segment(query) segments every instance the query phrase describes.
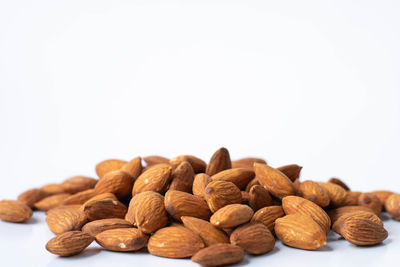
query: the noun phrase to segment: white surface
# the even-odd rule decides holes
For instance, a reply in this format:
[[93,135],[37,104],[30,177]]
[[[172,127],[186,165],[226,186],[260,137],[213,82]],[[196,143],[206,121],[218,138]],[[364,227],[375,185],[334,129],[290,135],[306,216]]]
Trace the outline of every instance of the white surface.
[[[106,158],[130,159],[138,155],[160,154],[169,157],[181,154],[193,153],[207,160],[219,146],[227,146],[233,158],[251,155],[265,157],[273,167],[295,162],[303,166],[303,178],[326,180],[331,176],[341,176],[354,190],[367,191],[380,188],[400,192],[398,179],[400,120],[400,1],[131,1],[0,1],[0,197],[12,199],[24,190],[51,182],[57,182],[76,174],[94,175],[94,164]],[[102,252],[92,256],[69,259],[58,259],[46,253],[42,247],[51,235],[43,224],[15,225],[0,223],[0,251],[2,266],[59,266],[68,265],[83,266],[110,263],[123,266],[134,264],[138,266],[164,264],[173,266],[189,264],[185,261],[173,261],[152,257]],[[398,262],[400,224],[390,221],[386,223],[391,236],[384,246],[360,249],[341,241],[328,243],[333,250],[313,253],[284,248],[278,244],[279,252],[250,260],[253,265],[280,262],[319,266],[323,263],[335,266],[350,262],[372,266]]]

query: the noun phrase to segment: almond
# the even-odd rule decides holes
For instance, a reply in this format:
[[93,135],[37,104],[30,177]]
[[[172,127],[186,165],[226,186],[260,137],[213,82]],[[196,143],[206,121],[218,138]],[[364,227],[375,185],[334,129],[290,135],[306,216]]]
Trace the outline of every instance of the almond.
[[18,196],[18,201],[19,201],[25,204],[31,208],[33,208],[35,203],[39,201],[48,196],[48,195],[44,190],[34,188],[36,189],[31,189],[24,192]]
[[254,166],[254,170],[257,178],[260,184],[270,192],[271,194],[280,199],[286,196],[293,195],[296,193],[295,189],[292,182],[287,176],[277,169],[272,168],[265,164],[255,163]]
[[47,224],[49,228],[52,232],[56,234],[60,234],[69,231],[77,230],[81,230],[82,226],[87,222],[87,219],[85,213],[75,208],[67,208],[64,207],[60,208],[56,208],[49,210],[46,219]]
[[34,205],[34,207],[40,210],[44,210],[46,211],[61,205],[65,200],[67,198],[71,195],[67,193],[61,193],[63,194],[58,194],[43,198],[43,199],[38,202],[37,201]]
[[347,191],[346,199],[345,200],[343,204],[343,206],[353,206],[358,205],[358,200],[359,196],[363,193],[359,192],[351,191]]
[[88,203],[98,200],[107,199],[118,200],[116,196],[114,194],[110,193],[105,193],[97,195],[96,195],[88,200],[83,204],[81,206],[80,210],[84,211],[84,208],[87,204]]
[[96,184],[95,189],[96,194],[109,193],[113,193],[117,198],[122,199],[130,196],[132,190],[133,182],[132,177],[126,172],[119,170],[109,172],[103,176],[101,180]]
[[93,197],[96,196],[95,190],[93,189],[89,189],[84,191],[76,193],[66,198],[62,203],[64,205],[85,204],[84,203]]
[[235,185],[233,183],[219,180],[220,181],[214,181],[208,184],[205,190],[205,199],[211,211],[214,212],[225,206],[230,204],[241,203],[242,199],[241,192],[239,188]]
[[277,169],[287,176],[292,182],[293,182],[300,177],[300,173],[302,169],[302,167],[298,165],[294,164],[290,164],[292,165],[287,165],[279,167]]
[[272,199],[270,195],[267,190],[263,187],[259,185],[255,185],[250,189],[249,196],[249,203],[253,210],[256,211],[264,207],[272,205]]
[[192,261],[197,263],[205,267],[221,266],[223,265],[234,264],[242,261],[245,255],[244,251],[240,247],[230,244],[215,244],[199,251],[191,258]]
[[206,246],[210,246],[219,243],[229,243],[229,240],[226,234],[222,231],[218,229],[209,222],[198,218],[187,216],[182,216],[181,219],[183,222],[184,226],[200,236]]
[[310,216],[299,213],[294,213],[296,214],[287,215],[281,218],[278,218],[275,222],[275,232],[278,238],[286,245],[297,248],[301,249],[310,250],[315,250],[321,247],[326,245],[326,234],[322,229]]
[[166,193],[164,201],[165,207],[167,211],[175,220],[180,221],[182,216],[189,216],[207,220],[211,217],[211,212],[206,203],[202,197],[197,196],[184,192],[174,190],[170,190]]
[[260,183],[259,183],[257,178],[256,177],[252,179],[247,185],[245,191],[248,192],[249,192],[252,186],[256,185],[260,185]]
[[392,194],[386,199],[385,206],[386,211],[391,215],[394,220],[400,221],[400,194]]
[[363,206],[346,206],[342,207],[334,209],[328,211],[328,214],[331,220],[332,224],[335,223],[337,219],[347,213],[351,213],[357,211],[362,211],[373,212],[370,208]]
[[195,173],[204,173],[206,168],[206,163],[202,160],[194,156],[190,155],[182,155],[184,156],[179,156],[170,160],[169,163],[173,166],[174,170],[178,165],[184,161],[186,161],[190,163]]
[[383,226],[383,222],[379,219],[379,217],[372,212],[364,211],[354,211],[356,212],[352,212],[346,213],[337,219],[333,225],[332,224],[332,228],[336,233],[341,234],[340,231],[341,228],[343,223],[347,218],[352,217],[363,218],[371,220],[377,223],[382,226]]
[[383,211],[385,210],[385,204],[386,200],[389,196],[393,194],[393,192],[384,190],[380,190],[376,191],[371,192],[376,195],[379,199],[382,205]]
[[112,171],[119,170],[127,163],[129,163],[127,161],[115,159],[108,159],[110,160],[105,160],[97,164],[95,169],[97,174],[100,179],[107,173]]
[[47,196],[49,196],[59,194],[66,193],[65,188],[60,184],[49,184],[39,188],[43,191],[44,191]]
[[248,158],[243,158],[238,160],[232,161],[232,168],[246,168],[253,169],[254,163],[256,163],[267,164],[267,163],[264,159],[251,157],[246,157]]
[[300,197],[294,196],[289,196],[282,199],[282,207],[284,211],[287,215],[298,213],[310,216],[325,232],[326,234],[330,231],[331,222],[330,218],[327,214],[321,207],[314,203],[306,199]]
[[94,238],[88,234],[80,231],[70,231],[72,232],[67,232],[57,236],[53,238],[47,243],[46,248],[49,252],[63,257],[76,255],[80,253],[93,242]]
[[96,242],[104,248],[108,250],[125,252],[128,251],[134,251],[138,250],[142,248],[146,245],[149,237],[139,230],[135,228],[120,228],[118,229],[113,229],[102,232],[96,236]]
[[335,207],[339,207],[343,205],[345,203],[347,194],[346,190],[341,187],[341,186],[331,183],[317,183],[320,185],[327,191],[328,195],[332,205]]
[[82,176],[75,176],[66,180],[61,184],[66,192],[72,194],[94,188],[98,180],[90,177]]
[[141,157],[137,157],[128,162],[121,167],[120,170],[125,172],[129,174],[132,180],[132,182],[136,180],[142,172],[142,161]]
[[363,206],[365,206],[371,209],[377,215],[379,215],[382,210],[382,205],[379,199],[375,194],[371,193],[363,193],[359,196],[358,201],[358,205]]
[[161,156],[148,156],[143,158],[144,162],[145,161],[147,167],[158,164],[162,163],[166,163],[169,164],[169,159]]
[[341,235],[348,241],[353,244],[361,246],[372,245],[378,244],[387,238],[388,235],[387,231],[383,227],[383,226],[371,220],[366,218],[354,217],[347,217],[342,224],[340,230]]
[[306,199],[315,203],[321,207],[325,207],[328,206],[330,201],[328,193],[324,188],[317,183],[310,180],[302,182],[299,186],[299,195]]
[[242,200],[241,203],[244,204],[248,204],[250,199],[250,195],[249,193],[245,191],[241,191]]
[[211,177],[213,181],[217,181],[219,180],[231,182],[235,184],[239,189],[244,189],[249,182],[253,179],[255,175],[253,170],[245,168],[235,168],[233,169],[229,169],[219,172],[215,174]]
[[190,230],[182,226],[171,226],[164,228],[160,229],[150,237],[148,244],[148,250],[151,254],[162,257],[173,258],[185,258],[190,257],[204,247],[204,243],[199,236]]
[[350,191],[350,188],[342,181],[338,178],[330,178],[328,182],[331,183],[338,185],[347,191]]
[[171,179],[172,170],[170,166],[163,164],[161,165],[157,165],[144,171],[137,179],[134,184],[132,191],[132,195],[142,192],[149,191],[154,191],[160,193],[165,191]]
[[250,221],[254,213],[252,209],[249,206],[240,204],[230,204],[220,209],[213,214],[210,219],[211,224],[219,228],[226,228],[235,227],[242,224],[246,223]]
[[33,213],[31,209],[31,208],[22,202],[10,200],[3,200],[1,201],[0,202],[0,219],[4,221],[19,223],[20,222],[24,222],[31,218]]
[[285,215],[283,210],[281,206],[269,206],[258,210],[253,216],[251,220],[251,222],[256,222],[264,224],[272,233],[274,231],[275,221],[279,218],[284,216]]
[[170,185],[169,190],[176,190],[191,193],[194,179],[194,172],[192,167],[186,160],[179,165],[177,167],[172,173],[172,181]]
[[128,228],[133,228],[134,226],[130,223],[127,221],[123,219],[113,218],[115,219],[103,219],[90,222],[86,223],[82,228],[82,232],[88,233],[89,234],[94,237],[99,234],[105,231],[113,229]]
[[225,148],[221,148],[215,152],[211,158],[206,168],[206,174],[207,174],[211,176],[224,170],[226,170],[232,168],[232,166],[230,156],[228,150]]
[[89,221],[111,218],[124,218],[127,211],[127,209],[124,204],[116,200],[110,199],[103,199],[99,200],[94,200],[89,202],[85,204],[84,209],[83,209]]
[[195,175],[193,183],[192,190],[193,194],[196,195],[203,197],[204,197],[205,193],[206,192],[204,192],[207,185],[212,181],[211,177],[206,174],[201,173],[196,175]]
[[248,223],[237,228],[233,231],[230,237],[231,244],[237,245],[244,249],[247,253],[252,254],[264,254],[270,252],[274,248],[275,244],[275,239],[269,229],[264,225],[260,223]]

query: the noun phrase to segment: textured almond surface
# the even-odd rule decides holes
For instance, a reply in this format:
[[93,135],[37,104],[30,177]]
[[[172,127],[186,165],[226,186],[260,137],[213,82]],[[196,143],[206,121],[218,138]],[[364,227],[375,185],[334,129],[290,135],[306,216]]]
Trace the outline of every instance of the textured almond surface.
[[247,253],[252,254],[264,254],[270,252],[274,248],[275,244],[275,239],[269,229],[264,225],[260,223],[248,223],[237,228],[233,231],[230,237],[230,242],[235,245],[237,245],[244,249]]
[[86,203],[83,210],[85,214],[89,221],[111,218],[124,218],[127,211],[127,209],[124,204],[123,204],[117,200],[109,199],[102,199],[100,200],[96,200]]
[[25,204],[21,202],[17,201],[9,200],[3,200],[1,201],[0,202],[0,219],[4,221],[13,222],[24,222],[31,218],[33,213],[32,212],[31,208],[30,208]]
[[169,164],[169,159],[161,156],[157,156],[156,155],[152,156],[148,156],[143,158],[143,159],[145,162],[147,167],[158,164],[165,163]]
[[300,177],[300,173],[302,169],[302,167],[296,164],[289,164],[291,165],[287,165],[279,167],[277,169],[287,176],[292,182],[293,182]]
[[182,216],[181,219],[183,222],[184,226],[200,236],[206,246],[209,246],[220,243],[229,243],[229,239],[225,233],[214,226],[209,222],[208,221],[193,217],[186,216]]
[[196,195],[203,197],[205,196],[205,189],[206,187],[212,180],[210,176],[206,174],[201,173],[196,175],[195,175],[193,183],[192,190],[193,194]]
[[66,205],[83,204],[90,199],[95,196],[96,196],[96,193],[94,189],[89,189],[84,191],[76,193],[66,198],[62,203],[62,205]]
[[371,193],[362,193],[358,198],[358,205],[367,207],[371,209],[377,215],[379,215],[380,214],[382,210],[382,206],[381,202],[377,196],[375,194]]
[[240,189],[233,183],[219,180],[220,181],[214,181],[208,184],[205,190],[205,198],[209,207],[212,212],[215,212],[221,208],[227,205],[232,204],[241,203],[242,197]]
[[328,193],[325,188],[322,187],[322,186],[315,182],[309,180],[301,183],[298,190],[300,195],[304,198],[308,200],[313,202],[322,207],[325,207],[329,205],[330,201],[330,199]]
[[330,178],[328,182],[331,183],[335,184],[340,186],[347,191],[350,191],[350,189],[343,181],[338,178]]
[[143,168],[142,167],[142,161],[141,157],[136,157],[122,166],[120,169],[120,170],[125,172],[129,174],[132,180],[132,182],[136,180],[137,178],[141,173]]
[[56,234],[60,234],[68,231],[77,230],[81,230],[81,228],[87,221],[85,213],[75,208],[71,207],[72,208],[57,208],[50,210],[47,215],[46,220],[48,226],[51,231]]
[[206,163],[202,160],[201,159],[191,155],[182,155],[184,156],[179,156],[170,160],[169,163],[175,168],[184,161],[186,161],[190,163],[195,173],[204,173],[206,169]]
[[249,206],[240,204],[230,204],[220,209],[211,216],[210,221],[213,225],[219,228],[226,228],[235,227],[242,224],[250,221],[254,213],[252,209]]
[[90,235],[86,233],[79,231],[70,231],[72,232],[67,232],[57,236],[51,239],[46,245],[46,249],[50,252],[57,255],[66,257],[67,256],[72,256],[80,253],[88,246],[93,242],[94,238]]
[[253,170],[246,168],[232,168],[234,169],[229,169],[219,172],[215,174],[211,177],[213,181],[217,181],[219,180],[231,182],[235,184],[239,189],[244,189],[249,182],[253,179],[255,175]]
[[99,178],[103,178],[104,175],[109,172],[121,169],[127,162],[127,161],[115,159],[108,159],[110,160],[105,160],[97,164],[95,169],[97,174]]
[[331,183],[319,183],[327,192],[332,205],[335,207],[339,207],[343,205],[346,200],[347,193],[345,189],[344,190],[341,186]]
[[349,213],[357,211],[362,211],[373,212],[370,208],[362,206],[345,206],[338,208],[329,210],[328,213],[329,216],[331,220],[332,224],[335,223],[338,218],[347,213]]
[[203,249],[197,252],[191,259],[192,261],[197,263],[202,266],[209,267],[227,265],[237,263],[242,261],[245,255],[244,251],[240,247],[230,244],[216,244],[209,247]]
[[255,212],[256,211],[267,206],[273,205],[272,204],[272,199],[270,195],[267,190],[263,187],[259,185],[255,185],[250,189],[249,194],[249,204],[252,208]]
[[66,198],[67,198],[72,194],[66,193],[61,193],[63,194],[58,194],[43,198],[43,199],[38,202],[35,203],[34,206],[37,209],[46,211],[56,207],[62,205]]
[[372,212],[364,211],[356,211],[352,212],[346,213],[338,218],[332,226],[332,228],[336,233],[341,234],[340,232],[344,221],[348,218],[350,217],[357,218],[363,218],[368,219],[382,226],[383,226],[383,223],[379,217]]
[[143,172],[137,179],[134,184],[132,191],[132,195],[142,192],[149,191],[153,191],[161,193],[166,190],[166,188],[171,179],[172,169],[170,166],[164,164],[160,165],[157,165]]
[[366,218],[354,217],[347,217],[342,224],[340,231],[341,235],[348,241],[356,245],[362,246],[379,244],[380,243],[387,238],[388,234],[386,230],[383,227],[383,226],[371,220]]
[[231,169],[232,167],[229,151],[225,148],[221,148],[215,152],[211,158],[206,168],[206,174],[210,175],[211,176],[222,171],[227,169]]
[[108,250],[125,252],[128,251],[134,251],[138,250],[142,248],[146,245],[149,237],[139,230],[135,228],[121,228],[115,229],[107,230],[101,233],[96,236],[96,242],[104,248]]
[[251,157],[248,157],[244,158],[232,161],[232,168],[248,168],[253,170],[254,163],[258,163],[267,164],[267,163],[264,159]]
[[277,219],[284,216],[285,215],[283,210],[281,206],[268,206],[270,207],[265,207],[259,210],[255,213],[254,214],[251,220],[251,222],[258,222],[263,224],[272,232],[274,232],[274,228],[276,219]]
[[165,204],[165,208],[170,215],[177,221],[181,221],[181,216],[189,216],[207,220],[211,217],[211,212],[203,198],[198,196],[193,195],[185,192],[173,190],[169,190],[165,195],[164,204]]
[[114,219],[105,219],[93,221],[86,224],[82,227],[82,232],[88,233],[89,234],[94,237],[100,233],[105,231],[107,230],[125,228],[132,228],[133,226],[132,224],[127,221],[123,219],[120,219],[116,218]]
[[85,190],[94,188],[98,180],[90,177],[82,176],[75,176],[65,180],[61,185],[67,193],[74,194]]
[[385,208],[384,206],[386,201],[389,196],[393,194],[393,192],[392,191],[382,190],[379,190],[371,192],[374,193],[379,199],[383,207],[384,208]]
[[109,193],[113,193],[117,198],[122,199],[130,196],[133,184],[133,180],[131,176],[127,172],[119,170],[109,172],[103,176],[101,180],[96,184],[95,189],[96,194]]
[[25,204],[31,208],[33,208],[35,203],[39,201],[48,196],[48,195],[44,190],[40,189],[31,189],[29,190],[28,190],[19,195],[17,200]]
[[194,174],[195,176],[192,166],[186,160],[179,165],[177,167],[173,172],[172,175],[172,180],[170,185],[169,190],[176,190],[191,193],[194,179]]

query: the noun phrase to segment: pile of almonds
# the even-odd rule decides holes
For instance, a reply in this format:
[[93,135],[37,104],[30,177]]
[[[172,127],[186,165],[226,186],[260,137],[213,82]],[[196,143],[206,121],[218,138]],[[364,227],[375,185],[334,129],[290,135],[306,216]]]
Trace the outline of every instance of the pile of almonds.
[[368,246],[381,243],[388,235],[379,216],[382,211],[386,211],[396,220],[400,220],[400,195],[389,191],[360,192],[352,191],[340,179],[332,178],[327,182],[299,181],[301,167],[296,164],[273,168],[260,158],[248,158],[232,161],[227,149],[221,148],[213,154],[208,164],[195,156],[185,155],[170,159],[158,156],[143,157],[146,166],[142,166],[142,158],[138,157],[128,161],[111,159],[100,162],[95,168],[99,179],[81,176],[72,177],[59,184],[51,184],[22,193],[17,201],[9,200],[0,201],[0,219],[11,222],[25,222],[31,217],[33,209],[46,211],[48,228],[57,235],[47,243],[46,250],[60,256],[71,256],[80,253],[94,241],[107,250],[124,252],[140,250],[145,247],[153,255],[170,258],[189,258],[203,266],[217,266],[240,262],[246,254],[264,254],[273,250],[276,238],[289,247],[314,251],[327,244],[327,235],[331,229],[353,244],[360,246]]

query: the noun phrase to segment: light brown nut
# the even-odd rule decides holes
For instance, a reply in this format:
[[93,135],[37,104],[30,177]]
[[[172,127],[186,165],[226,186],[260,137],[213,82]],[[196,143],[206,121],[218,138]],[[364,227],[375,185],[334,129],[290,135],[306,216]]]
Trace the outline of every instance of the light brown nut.
[[161,165],[156,165],[148,169],[141,174],[136,180],[133,186],[132,193],[133,196],[138,193],[148,191],[154,191],[159,193],[163,193],[166,189],[171,179],[172,169],[169,165],[163,164],[159,164]]
[[59,206],[62,205],[66,198],[68,198],[71,194],[66,193],[62,193],[62,194],[51,195],[51,196],[43,198],[43,199],[35,203],[34,206],[37,209],[46,211]]
[[264,254],[270,252],[274,248],[275,244],[275,239],[270,230],[264,225],[260,223],[248,223],[237,228],[233,231],[230,237],[231,244],[237,245],[244,249],[247,253],[252,254]]
[[127,209],[124,204],[123,204],[117,200],[109,199],[103,199],[99,200],[94,200],[86,203],[83,209],[84,212],[89,221],[112,218],[124,218],[127,211]]
[[220,181],[214,181],[208,184],[205,190],[205,199],[211,211],[214,212],[225,206],[230,204],[241,203],[242,199],[241,191],[237,186],[230,182],[224,181],[218,180]]
[[331,183],[335,184],[340,186],[347,191],[350,191],[350,189],[343,181],[338,178],[330,178],[328,182]]
[[382,205],[379,199],[375,194],[371,193],[363,193],[359,196],[358,201],[358,205],[363,206],[365,206],[371,209],[377,215],[379,215],[381,213],[382,209]]
[[146,166],[147,167],[149,167],[153,165],[160,164],[164,163],[169,164],[169,159],[161,156],[148,156],[143,158],[144,162],[145,160]]
[[277,169],[287,176],[292,182],[293,182],[300,177],[300,173],[302,169],[302,167],[296,164],[289,164],[291,165],[287,165],[279,167]]
[[374,193],[379,199],[382,205],[383,210],[381,211],[385,211],[385,204],[386,200],[389,196],[393,194],[393,192],[391,191],[381,190],[377,190],[379,191],[375,191],[371,192]]
[[43,191],[49,196],[59,194],[66,193],[65,188],[60,184],[48,184],[40,188]]
[[174,170],[178,165],[184,161],[188,161],[191,165],[195,173],[204,173],[206,169],[206,163],[202,160],[194,156],[190,155],[182,155],[184,156],[179,156],[170,160],[169,163],[173,166]]
[[269,193],[276,197],[280,199],[286,196],[295,195],[296,191],[290,179],[284,174],[280,171],[267,165],[263,164],[255,163],[254,166],[254,170],[257,178],[260,184],[269,191]]
[[325,189],[326,189],[327,192],[332,205],[335,207],[339,207],[343,205],[345,203],[347,194],[347,191],[340,186],[332,183],[317,183],[320,185]]
[[95,196],[96,196],[95,190],[93,189],[89,189],[84,191],[76,193],[66,198],[62,203],[62,205],[68,205],[83,204],[90,199]]
[[130,196],[132,189],[133,184],[133,180],[131,176],[127,172],[119,170],[109,172],[103,176],[101,180],[96,184],[95,189],[96,194],[109,193],[113,193],[117,198],[122,199]]
[[70,256],[76,255],[80,253],[93,242],[94,238],[88,234],[80,231],[69,231],[71,232],[66,232],[57,236],[53,238],[47,243],[46,248],[48,251],[54,254],[65,257]]
[[107,250],[124,252],[129,251],[135,251],[140,249],[146,246],[148,240],[148,236],[138,229],[134,228],[118,228],[116,229],[112,229],[102,232],[95,237],[98,244]]
[[255,211],[256,211],[264,207],[272,205],[272,199],[270,195],[266,189],[260,185],[255,185],[250,189],[249,194],[249,203],[251,208]]
[[17,200],[25,204],[31,208],[33,208],[35,203],[39,201],[48,196],[48,195],[44,190],[34,188],[36,189],[31,189],[24,192],[19,195]]
[[191,193],[194,179],[194,172],[192,167],[186,160],[179,165],[177,167],[172,173],[172,180],[170,185],[169,190],[176,190]]
[[287,215],[281,218],[278,218],[275,222],[275,233],[279,239],[286,245],[297,248],[307,250],[315,250],[321,247],[326,245],[326,235],[324,231],[310,216],[299,213],[294,213],[296,214]]
[[242,199],[241,203],[244,204],[248,204],[250,199],[250,195],[249,193],[245,191],[241,191]]
[[125,172],[129,174],[133,182],[134,181],[139,177],[139,176],[142,172],[142,161],[141,157],[136,157],[122,166],[120,169],[120,170]]
[[87,222],[87,219],[85,213],[76,208],[72,207],[67,207],[66,206],[59,208],[55,208],[48,211],[46,219],[46,223],[51,231],[56,234],[60,234],[65,232],[77,230],[81,230],[82,226]]
[[199,251],[191,258],[192,261],[197,263],[205,267],[210,267],[234,264],[242,261],[245,255],[243,249],[237,246],[230,244],[215,244]]
[[239,189],[244,189],[249,182],[255,177],[254,171],[250,169],[246,168],[232,168],[234,169],[229,169],[219,172],[215,174],[211,177],[213,181],[217,181],[219,180],[231,182],[235,184]]
[[24,222],[31,218],[33,213],[30,207],[23,203],[18,201],[10,200],[3,200],[1,201],[0,202],[0,219],[4,221],[13,222],[17,223]]
[[201,173],[196,175],[195,175],[193,183],[192,190],[193,194],[196,195],[203,197],[204,197],[205,193],[205,191],[204,193],[206,187],[212,180],[210,176],[206,174]]
[[281,206],[268,206],[270,207],[265,207],[261,209],[260,209],[255,213],[254,214],[251,220],[251,222],[255,223],[256,222],[264,224],[271,232],[274,232],[274,228],[276,219],[277,219],[284,216],[285,215],[283,210]]
[[343,204],[343,206],[353,206],[358,205],[358,200],[359,196],[363,193],[359,192],[351,191],[347,191],[346,199],[345,200]]
[[99,234],[105,231],[113,229],[128,228],[133,228],[133,225],[129,222],[123,219],[113,218],[115,219],[103,219],[90,222],[85,224],[82,228],[82,232],[88,233],[89,234],[94,237]]
[[186,258],[190,257],[196,253],[196,252],[205,247],[204,243],[198,235],[190,230],[182,226],[175,225],[160,229],[150,237],[147,247],[149,252],[153,255],[169,258]]
[[218,229],[209,222],[198,218],[186,216],[182,216],[181,219],[185,227],[191,230],[200,236],[206,246],[210,246],[219,243],[229,243],[229,240],[227,236],[223,231]]
[[347,218],[351,217],[355,217],[368,219],[373,221],[383,226],[383,222],[379,219],[379,217],[372,212],[364,211],[355,211],[353,212],[345,213],[345,214],[338,218],[332,226],[332,228],[336,233],[341,234],[340,231],[343,223]]
[[97,174],[100,179],[107,173],[112,171],[119,170],[127,163],[129,163],[127,161],[115,159],[107,159],[109,160],[105,160],[97,164],[95,169]]
[[328,212],[328,216],[330,217],[332,225],[333,224],[334,224],[338,218],[342,216],[347,213],[351,213],[357,211],[362,211],[373,212],[370,208],[363,206],[345,206],[338,208],[329,210]]
[[81,206],[80,210],[82,210],[83,211],[86,204],[97,200],[107,199],[118,200],[116,196],[114,194],[110,193],[104,193],[102,194],[96,195],[88,200],[83,204]]
[[245,191],[248,192],[249,192],[252,186],[256,185],[260,185],[260,183],[259,183],[257,178],[256,177],[252,179],[247,185]]
[[175,220],[180,221],[182,216],[189,216],[207,220],[211,217],[211,212],[203,198],[198,196],[193,195],[185,192],[173,190],[168,190],[165,196],[164,202],[166,211],[172,216]]
[[386,211],[391,215],[394,220],[400,221],[400,194],[392,194],[386,199],[385,206]]
[[299,191],[299,195],[306,199],[315,203],[321,207],[325,207],[328,206],[330,201],[328,193],[324,188],[317,183],[313,181],[308,180],[301,183],[300,182],[298,193]]
[[222,147],[214,153],[209,162],[206,168],[206,174],[210,175],[211,176],[224,170],[233,168],[232,167],[232,165],[230,157],[229,152],[227,149]]
[[99,180],[90,177],[82,176],[75,176],[65,180],[61,185],[66,193],[74,194],[89,189],[93,189]]
[[213,225],[219,228],[228,228],[235,227],[242,224],[246,223],[250,221],[254,213],[252,209],[249,206],[240,204],[230,204],[220,209],[211,216],[210,221]]
[[247,157],[238,160],[232,161],[232,168],[246,168],[253,169],[254,163],[256,163],[267,164],[267,163],[264,159],[251,157]]
[[366,218],[354,217],[347,217],[342,224],[340,230],[341,235],[348,241],[353,244],[361,246],[375,245],[380,243],[388,237],[388,233],[383,226],[371,220]]
[[298,213],[310,216],[324,231],[327,235],[330,229],[331,223],[330,217],[327,214],[321,207],[314,203],[308,200],[301,197],[295,196],[289,196],[282,199],[282,207],[284,211],[287,215]]

